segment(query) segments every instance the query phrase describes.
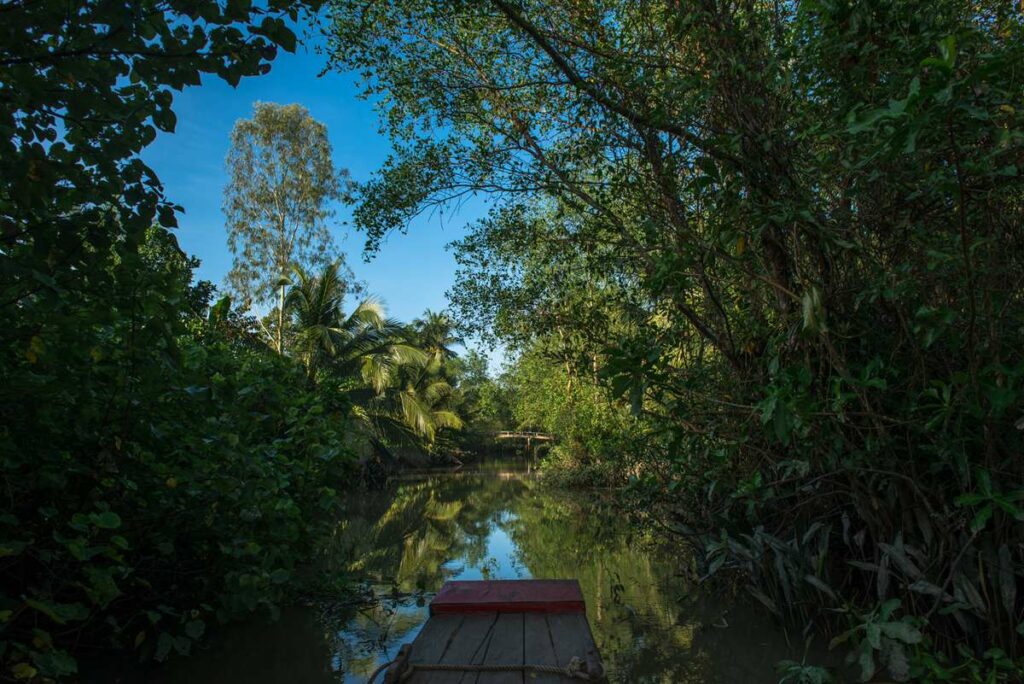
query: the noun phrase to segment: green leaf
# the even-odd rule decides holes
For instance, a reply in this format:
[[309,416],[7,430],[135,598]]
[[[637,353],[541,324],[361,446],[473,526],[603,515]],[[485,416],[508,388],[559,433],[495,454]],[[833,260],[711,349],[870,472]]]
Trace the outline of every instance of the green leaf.
[[32,659],[42,675],[54,678],[66,677],[77,673],[77,662],[70,654],[62,650],[51,649],[40,653],[34,653]]
[[205,632],[205,622],[197,619],[188,622],[185,627],[185,632],[188,637],[197,640],[201,638]]
[[937,597],[944,596],[951,599],[952,597],[943,591],[941,587],[925,580],[917,580],[908,587],[909,590],[913,592]]
[[961,507],[963,506],[974,505],[988,500],[988,498],[978,493],[969,493],[958,496],[955,501],[956,505]]
[[881,647],[881,627],[875,623],[868,623],[865,627],[865,638],[872,649],[879,650]]
[[157,128],[165,132],[173,133],[176,127],[176,116],[170,108],[166,107],[155,111],[153,115],[153,122]]
[[890,616],[900,607],[901,603],[900,599],[893,598],[882,603],[879,609],[879,614],[882,620],[887,621]]
[[837,598],[834,592],[824,581],[813,575],[808,574],[803,577],[807,582],[833,599]]
[[863,115],[852,120],[848,125],[848,132],[852,134],[857,134],[871,130],[877,126],[880,122],[904,115],[899,111],[894,111],[889,108],[879,108],[870,111]]
[[773,426],[776,437],[783,445],[788,445],[790,441],[793,424],[790,412],[787,405],[783,403],[779,403],[775,409],[773,417]]
[[164,661],[174,647],[175,643],[174,638],[167,632],[161,632],[158,638],[154,658],[158,661]]
[[1024,519],[1024,511],[1007,499],[997,495],[992,500],[995,505],[1008,514],[1018,520]]
[[885,660],[888,671],[896,681],[908,681],[910,677],[910,663],[903,645],[899,642],[889,641],[885,650]]
[[752,585],[748,585],[746,588],[749,593],[760,602],[774,614],[777,615],[781,615],[775,602],[761,591]]
[[191,653],[192,640],[187,637],[179,636],[173,640],[174,649],[180,656],[187,656]]
[[71,622],[86,619],[89,614],[89,610],[83,605],[79,603],[64,604],[60,603],[53,603],[45,601],[33,599],[26,599],[26,605],[46,615],[55,622],[62,625]]
[[921,632],[914,626],[906,622],[887,622],[880,625],[883,634],[887,637],[906,644],[916,644],[921,642],[922,638]]
[[989,519],[991,518],[993,511],[993,505],[986,505],[978,510],[978,511],[971,522],[970,528],[973,532],[977,532],[985,528]]
[[952,70],[955,65],[957,55],[956,44],[956,40],[955,36],[951,35],[944,38],[939,44],[939,50],[943,60],[949,70]]
[[91,513],[89,516],[89,521],[97,527],[104,529],[116,529],[120,527],[122,523],[121,518],[115,513],[111,511],[106,511],[99,513]]
[[293,32],[285,25],[284,21],[275,17],[265,17],[258,28],[258,33],[264,35],[288,52],[294,52],[296,47],[296,38]]
[[105,568],[89,567],[84,571],[89,580],[89,584],[87,588],[87,592],[93,603],[101,607],[105,607],[116,598],[122,594],[114,579],[112,570]]
[[861,682],[867,682],[872,678],[876,670],[876,666],[874,658],[874,651],[867,640],[862,644],[857,661],[861,668],[860,679]]

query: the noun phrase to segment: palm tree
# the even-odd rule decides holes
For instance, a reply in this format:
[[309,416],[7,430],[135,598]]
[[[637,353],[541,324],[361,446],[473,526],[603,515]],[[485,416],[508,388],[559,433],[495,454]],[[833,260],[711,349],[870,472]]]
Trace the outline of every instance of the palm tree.
[[450,346],[463,343],[463,339],[455,333],[455,323],[446,312],[434,312],[427,308],[422,317],[413,322],[421,347],[427,352],[440,361],[448,360],[457,356]]
[[[352,416],[369,434],[370,440],[382,447],[382,441],[407,440],[432,442],[439,428],[461,428],[461,418],[447,405],[454,389],[440,376],[441,360],[448,352],[442,345],[427,353],[409,343],[412,331],[394,319],[386,318],[381,303],[371,298],[362,302],[346,318],[342,309],[345,287],[338,275],[338,264],[331,264],[315,277],[300,267],[294,267],[295,282],[287,294],[286,306],[295,336],[294,348],[312,380],[323,369],[343,378],[358,378],[361,384],[346,390],[353,406]],[[455,339],[450,333],[430,339],[442,341]]]
[[406,329],[400,322],[385,317],[382,303],[372,298],[362,301],[346,318],[342,308],[346,288],[339,276],[339,265],[335,263],[326,266],[318,276],[312,276],[299,266],[293,267],[296,281],[289,291],[285,303],[296,337],[295,349],[312,379],[327,362],[335,372],[352,377],[359,377],[376,391],[383,391],[395,369],[404,363],[422,361],[426,355],[408,343]]
[[429,443],[433,442],[438,430],[445,428],[459,429],[463,426],[461,419],[451,407],[451,401],[454,397],[454,388],[440,374],[441,365],[436,355],[430,357],[426,363],[415,363],[404,366],[399,376],[401,382],[397,394],[397,407],[405,423]]
[[391,441],[416,443],[429,447],[433,444],[439,430],[445,428],[460,429],[464,423],[448,402],[455,392],[451,385],[437,374],[432,358],[426,363],[411,363],[402,365],[396,383],[379,394],[363,408],[356,410],[369,425],[377,436]]

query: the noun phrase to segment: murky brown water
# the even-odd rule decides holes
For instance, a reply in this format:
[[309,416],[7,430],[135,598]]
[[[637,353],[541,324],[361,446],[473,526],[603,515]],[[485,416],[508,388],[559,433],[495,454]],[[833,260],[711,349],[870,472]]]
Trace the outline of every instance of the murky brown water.
[[352,501],[329,552],[333,571],[370,578],[378,602],[365,608],[287,609],[276,622],[259,620],[224,631],[205,651],[166,667],[148,679],[159,684],[315,684],[364,682],[378,665],[391,659],[401,645],[413,640],[427,617],[426,604],[446,579],[579,578],[594,635],[612,682],[776,682],[775,662],[794,656],[781,631],[760,614],[734,606],[728,608],[680,576],[689,561],[657,549],[630,529],[612,507],[594,498],[544,488],[522,468],[502,461],[461,473],[425,475],[400,482],[387,492],[375,492]]

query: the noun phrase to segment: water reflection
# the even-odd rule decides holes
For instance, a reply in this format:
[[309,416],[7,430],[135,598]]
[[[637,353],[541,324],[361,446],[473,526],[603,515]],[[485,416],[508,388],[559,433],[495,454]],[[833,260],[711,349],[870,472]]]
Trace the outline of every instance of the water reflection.
[[613,682],[774,682],[773,665],[780,659],[792,656],[781,633],[758,614],[748,614],[736,606],[729,609],[701,594],[678,574],[688,560],[669,556],[633,534],[611,507],[594,499],[546,489],[524,471],[502,461],[467,472],[425,475],[403,481],[386,493],[376,492],[353,501],[328,550],[329,571],[365,577],[377,600],[363,607],[328,610],[326,616],[312,609],[287,611],[278,623],[246,625],[229,631],[205,653],[170,667],[158,681],[166,684],[363,682],[378,665],[391,659],[401,645],[414,639],[426,618],[429,599],[447,579],[579,578],[586,600],[593,633]]

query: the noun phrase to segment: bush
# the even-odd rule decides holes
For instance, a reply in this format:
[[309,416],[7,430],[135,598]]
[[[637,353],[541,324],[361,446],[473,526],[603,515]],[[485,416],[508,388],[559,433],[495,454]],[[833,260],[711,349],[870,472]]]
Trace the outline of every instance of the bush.
[[177,254],[166,231],[154,229],[143,249],[112,254],[108,263],[117,291],[61,298],[58,309],[36,307],[51,300],[27,298],[5,339],[0,401],[0,478],[5,496],[2,524],[0,614],[3,630],[0,654],[14,678],[61,677],[77,671],[76,657],[114,649],[135,649],[141,658],[186,654],[210,626],[262,609],[272,611],[295,588],[294,576],[313,551],[322,526],[338,503],[337,484],[354,461],[342,445],[338,405],[310,384],[301,365],[254,343],[220,305],[209,321],[198,318],[188,305],[198,292],[188,286],[191,264]]

